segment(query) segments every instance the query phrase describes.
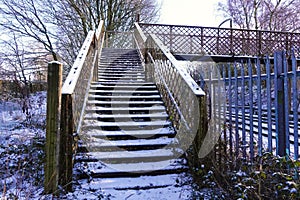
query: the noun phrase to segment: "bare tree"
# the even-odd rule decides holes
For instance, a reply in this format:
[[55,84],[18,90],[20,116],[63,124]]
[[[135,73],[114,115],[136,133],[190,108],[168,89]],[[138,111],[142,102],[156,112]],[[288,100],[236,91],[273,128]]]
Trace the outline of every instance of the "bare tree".
[[240,28],[253,29],[260,29],[276,31],[291,31],[295,32],[300,30],[300,15],[297,11],[300,4],[300,0],[227,0],[226,3],[219,3],[218,7],[220,11],[224,14],[224,17],[231,18],[233,19],[234,24]]
[[43,17],[45,17],[44,13],[43,8],[39,1],[33,0],[2,0],[2,4],[0,8],[0,13],[2,17],[0,19],[0,26],[1,26],[11,33],[17,34],[21,37],[29,37],[42,44],[48,52],[49,51],[52,55],[54,60],[57,60],[57,55],[56,51],[54,47],[54,43],[55,33],[51,32],[49,27],[50,23]]
[[94,30],[102,19],[105,21],[106,30],[121,31],[128,30],[133,27],[134,23],[139,17],[141,21],[148,22],[152,22],[158,19],[159,7],[155,0],[59,0],[2,0],[0,7],[0,26],[7,32],[16,34],[19,37],[32,39],[43,45],[46,50],[51,53],[54,60],[62,60],[65,64],[66,69],[63,71],[67,72],[74,60],[89,30]]
[[12,40],[4,42],[3,46],[5,47],[5,51],[1,51],[2,69],[2,73],[5,73],[6,76],[10,76],[10,79],[14,80],[19,86],[21,92],[23,92],[22,96],[29,96],[29,90],[32,79],[31,74],[34,71],[41,71],[41,69],[45,67],[50,60],[48,52],[43,51],[43,47],[39,47],[38,43],[33,41],[31,44],[36,44],[34,49],[25,45],[29,41],[24,42],[19,40],[14,34]]

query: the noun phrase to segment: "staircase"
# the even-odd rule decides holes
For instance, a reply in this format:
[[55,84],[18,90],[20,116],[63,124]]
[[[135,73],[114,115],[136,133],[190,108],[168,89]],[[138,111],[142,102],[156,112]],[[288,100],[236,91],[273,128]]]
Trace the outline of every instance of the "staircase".
[[111,199],[191,199],[192,187],[190,186],[191,180],[186,161],[175,137],[175,131],[168,117],[162,100],[155,84],[145,81],[145,73],[137,51],[133,49],[114,49],[104,48],[101,56],[97,82],[92,83],[90,90],[80,137],[78,152],[76,156],[75,167],[76,182],[81,186],[81,190],[90,191],[94,198],[100,195],[94,193],[101,190],[101,194]]

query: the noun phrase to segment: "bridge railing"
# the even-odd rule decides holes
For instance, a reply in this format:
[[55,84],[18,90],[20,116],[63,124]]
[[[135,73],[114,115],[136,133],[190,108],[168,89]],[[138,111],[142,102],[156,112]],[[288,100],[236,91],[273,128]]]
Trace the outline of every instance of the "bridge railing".
[[206,133],[206,107],[205,94],[203,91],[191,77],[180,65],[180,64],[155,35],[150,34],[146,42],[147,51],[146,58],[146,68],[149,73],[148,74],[152,76],[147,78],[152,80],[156,83],[164,102],[171,120],[176,130],[177,134],[176,136],[185,151],[194,141],[199,142],[194,146],[199,147],[202,140]]
[[[156,35],[173,54],[190,54],[227,55],[246,55],[250,56],[271,55],[276,51],[281,50],[289,51],[293,48],[298,48],[300,45],[300,33],[283,32],[273,31],[251,30],[230,28],[203,27],[172,25],[139,23],[142,30],[148,35],[151,33]],[[297,58],[300,55],[296,55]]]
[[59,180],[59,185],[63,186],[67,186],[67,188],[71,188],[72,176],[74,146],[74,133],[79,133],[86,103],[90,84],[92,80],[97,80],[98,64],[98,59],[102,48],[104,35],[104,26],[103,21],[101,21],[96,31],[90,31],[87,36],[70,71],[62,87],[60,131],[59,146],[59,156],[58,160],[59,166],[58,176]]
[[135,23],[134,38],[135,43],[135,47],[136,47],[139,53],[140,57],[143,62],[142,62],[145,72],[146,80],[151,76],[148,71],[149,69],[145,67],[146,49],[146,42],[147,38],[141,29],[138,23]]
[[105,35],[104,47],[109,48],[129,49],[135,48],[135,43],[133,35],[133,32],[128,31],[128,32],[109,31],[107,31],[106,30]]

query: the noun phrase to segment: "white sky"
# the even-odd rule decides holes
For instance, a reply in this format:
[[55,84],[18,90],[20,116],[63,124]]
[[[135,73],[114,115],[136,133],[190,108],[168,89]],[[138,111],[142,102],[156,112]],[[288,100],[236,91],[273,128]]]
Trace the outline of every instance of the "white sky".
[[[162,4],[160,21],[159,19],[158,23],[167,24],[184,25],[207,26],[216,27],[225,19],[217,13],[217,3],[224,0],[160,0]],[[226,27],[228,24],[223,24],[225,25],[221,27]]]

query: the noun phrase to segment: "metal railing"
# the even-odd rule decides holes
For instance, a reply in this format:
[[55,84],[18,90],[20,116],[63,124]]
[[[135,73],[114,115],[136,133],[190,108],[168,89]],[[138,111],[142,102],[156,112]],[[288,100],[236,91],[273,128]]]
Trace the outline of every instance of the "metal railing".
[[176,136],[183,150],[187,150],[194,141],[198,141],[198,148],[206,132],[206,107],[205,94],[203,91],[191,77],[180,65],[180,64],[166,48],[156,36],[151,33],[146,42],[147,51],[146,58],[146,69],[149,75],[148,80],[152,80],[156,83],[164,102],[171,120],[176,130],[177,134]]
[[[220,141],[228,146],[220,148],[224,152],[219,155],[230,156],[226,159],[241,158],[253,161],[256,156],[261,156],[266,152],[281,156],[287,156],[294,160],[299,160],[299,146],[300,142],[299,137],[300,128],[299,115],[299,98],[300,74],[294,52],[288,57],[285,51],[274,52],[274,58],[267,57],[264,61],[258,58],[253,62],[247,59],[241,62],[223,64],[219,65],[219,77],[215,76],[211,79],[201,79],[202,75],[195,71],[191,70],[194,79],[209,86],[217,85],[221,80],[225,85],[225,92],[223,93],[226,98],[226,105],[218,105],[218,98],[214,100],[213,104],[217,105],[215,112],[220,113],[218,116],[223,124],[223,139]],[[210,93],[218,93],[218,91],[211,91]]]
[[184,26],[176,25],[152,24],[138,23],[146,35],[155,34],[173,54],[190,54],[227,55],[238,55],[257,56],[269,54],[270,56],[274,51],[281,50],[289,51],[293,48],[300,47],[300,33],[299,33],[268,31],[227,28]]
[[71,188],[72,176],[72,168],[74,148],[74,133],[79,133],[81,128],[81,124],[88,95],[88,93],[91,81],[98,79],[98,59],[102,48],[104,37],[104,23],[101,21],[96,31],[90,31],[87,36],[71,69],[66,79],[62,88],[61,113],[61,117],[59,151],[59,185],[63,186],[68,184],[68,188]]

